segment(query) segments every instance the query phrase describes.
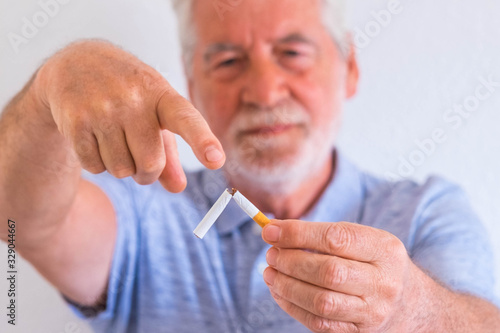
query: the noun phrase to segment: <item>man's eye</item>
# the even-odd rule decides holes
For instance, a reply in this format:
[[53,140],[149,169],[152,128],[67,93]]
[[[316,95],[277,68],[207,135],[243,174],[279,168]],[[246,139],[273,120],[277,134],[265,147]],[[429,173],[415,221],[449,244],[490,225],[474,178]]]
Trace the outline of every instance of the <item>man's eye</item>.
[[232,59],[228,59],[221,62],[217,65],[218,68],[223,67],[229,67],[236,64],[237,60],[236,58],[230,58]]
[[308,49],[304,47],[292,47],[288,48],[282,48],[277,55],[280,62],[283,66],[291,70],[296,71],[303,71],[310,68],[312,66],[314,59],[313,53]]
[[285,50],[284,53],[286,56],[291,57],[296,57],[301,55],[300,52],[293,50]]

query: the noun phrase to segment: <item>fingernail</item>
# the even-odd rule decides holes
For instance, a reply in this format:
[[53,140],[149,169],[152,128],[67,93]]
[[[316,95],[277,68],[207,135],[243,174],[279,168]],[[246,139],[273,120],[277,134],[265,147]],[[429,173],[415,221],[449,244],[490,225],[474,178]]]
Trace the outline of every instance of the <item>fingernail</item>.
[[206,150],[205,155],[207,161],[211,162],[215,162],[219,161],[223,159],[223,153],[218,149],[214,147],[210,147]]
[[279,251],[275,248],[273,247],[267,252],[266,257],[267,263],[271,266],[276,266],[277,258],[279,254]]
[[264,238],[266,241],[273,242],[278,242],[280,237],[281,229],[280,227],[272,225],[268,226],[267,226],[264,231]]
[[272,286],[274,283],[277,273],[277,271],[271,268],[267,268],[264,272],[263,275],[264,281],[270,286]]

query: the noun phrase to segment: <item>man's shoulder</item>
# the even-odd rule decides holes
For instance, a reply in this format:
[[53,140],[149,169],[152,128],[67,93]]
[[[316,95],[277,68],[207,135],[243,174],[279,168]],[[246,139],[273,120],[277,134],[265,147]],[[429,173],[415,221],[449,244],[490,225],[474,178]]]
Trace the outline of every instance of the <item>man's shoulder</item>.
[[430,206],[438,204],[447,204],[452,205],[458,201],[467,201],[465,193],[459,185],[441,176],[435,175],[431,175],[422,181],[418,181],[411,179],[402,179],[396,180],[385,178],[364,170],[340,154],[338,174],[342,185],[337,187],[346,192],[360,193],[352,197],[360,196],[365,216],[368,214],[371,219],[379,215],[385,216],[414,215]]
[[411,238],[413,233],[426,226],[434,228],[442,228],[452,224],[456,227],[460,224],[476,225],[478,220],[463,189],[458,185],[440,176],[430,176],[422,182],[411,180],[390,181],[365,173],[363,174],[365,193],[363,223],[388,230],[403,239]]
[[410,179],[405,179],[394,181],[381,178],[368,173],[363,173],[363,176],[366,194],[366,200],[371,204],[377,205],[381,203],[390,204],[396,208],[403,208],[409,205],[416,206],[424,206],[436,201],[454,198],[458,196],[462,198],[465,194],[461,187],[457,184],[441,176],[435,175],[431,175],[421,182]]

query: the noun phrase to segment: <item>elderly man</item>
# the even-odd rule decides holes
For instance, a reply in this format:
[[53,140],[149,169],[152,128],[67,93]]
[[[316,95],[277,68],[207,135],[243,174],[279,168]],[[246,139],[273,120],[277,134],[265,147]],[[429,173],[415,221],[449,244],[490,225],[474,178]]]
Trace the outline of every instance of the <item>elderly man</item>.
[[[48,60],[7,107],[0,123],[0,208],[2,220],[13,219],[17,224],[17,249],[61,292],[75,310],[88,317],[98,332],[499,332],[500,316],[491,295],[494,284],[491,253],[485,233],[460,189],[436,177],[421,185],[410,182],[389,183],[361,172],[334,149],[344,99],[354,96],[359,76],[355,56],[344,27],[341,1],[303,0],[201,1],[183,0],[176,1],[192,105],[177,94],[157,72],[126,52],[104,41],[85,41],[72,44]],[[230,205],[203,241],[194,237],[191,232],[225,187],[236,187],[274,220],[262,230],[234,205]],[[173,132],[186,139],[199,160],[210,169],[186,176],[179,163]],[[1,229],[2,240],[7,240],[6,228]]]

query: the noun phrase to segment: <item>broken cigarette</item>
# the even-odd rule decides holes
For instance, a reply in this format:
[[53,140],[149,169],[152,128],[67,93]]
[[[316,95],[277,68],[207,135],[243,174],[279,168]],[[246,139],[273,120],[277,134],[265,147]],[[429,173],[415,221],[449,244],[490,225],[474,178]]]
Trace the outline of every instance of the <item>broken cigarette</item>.
[[228,204],[232,197],[232,194],[227,190],[225,190],[208,212],[199,224],[194,231],[194,233],[198,238],[203,239],[203,238],[224,210]]
[[233,189],[233,198],[242,209],[244,211],[258,224],[263,228],[266,224],[267,225],[270,221],[262,212],[237,190]]
[[213,225],[217,219],[222,214],[232,197],[246,214],[247,214],[258,224],[263,228],[266,225],[271,222],[262,212],[237,190],[233,188],[231,193],[226,189],[214,204],[199,224],[194,231],[194,233],[198,238],[202,239]]

